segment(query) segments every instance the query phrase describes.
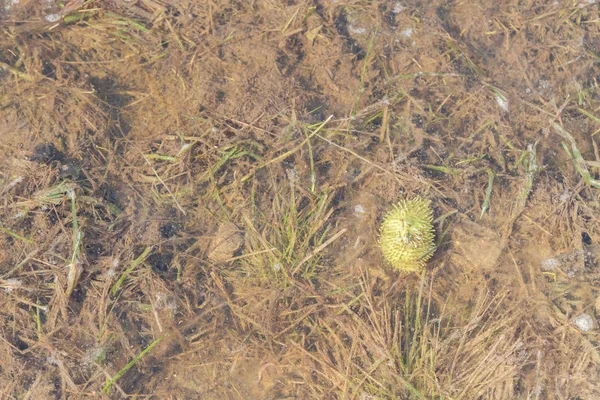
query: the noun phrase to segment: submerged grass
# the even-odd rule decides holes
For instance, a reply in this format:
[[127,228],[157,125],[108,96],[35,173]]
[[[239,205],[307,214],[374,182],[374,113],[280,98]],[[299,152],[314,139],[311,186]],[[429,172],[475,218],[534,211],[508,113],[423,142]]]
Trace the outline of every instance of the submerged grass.
[[113,385],[131,368],[154,347],[165,337],[163,335],[155,340],[142,351],[137,355],[126,365],[113,377],[107,381],[102,390],[104,393],[109,394]]
[[[321,252],[329,245],[343,234],[343,229],[331,235],[329,219],[334,211],[330,205],[334,197],[333,193],[324,192],[314,195],[299,190],[298,181],[294,171],[288,171],[288,184],[280,187],[275,184],[271,191],[263,194],[261,201],[270,205],[270,210],[261,211],[257,210],[257,214],[244,219],[247,229],[246,239],[251,254],[256,254],[244,260],[249,275],[261,276],[267,279],[278,276],[284,282],[296,275],[309,280],[316,276]],[[279,221],[275,225],[271,221]]]
[[70,262],[68,266],[69,270],[67,276],[67,287],[65,291],[65,294],[67,298],[73,293],[78,282],[82,272],[82,268],[79,257],[82,243],[82,237],[83,235],[80,229],[77,215],[76,198],[75,190],[71,189],[67,193],[71,201],[72,235],[72,253],[70,258]]
[[147,247],[137,258],[132,261],[128,268],[124,270],[112,287],[111,290],[111,294],[113,297],[116,296],[127,278],[136,268],[146,260],[151,253],[153,249],[152,247]]
[[596,188],[600,188],[600,182],[592,177],[588,169],[581,153],[577,146],[576,142],[572,135],[570,134],[558,124],[554,123],[552,125],[558,134],[569,143],[562,143],[563,148],[569,157],[571,159],[576,170],[584,180],[587,185]]
[[493,186],[495,176],[491,169],[487,169],[488,177],[488,185],[485,194],[485,198],[481,208],[482,208],[480,219],[484,216],[485,212],[489,209],[490,205]]
[[504,294],[493,296],[483,292],[465,325],[455,325],[451,320],[457,316],[448,314],[445,304],[436,304],[431,295],[432,284],[424,273],[415,293],[413,285],[407,285],[400,291],[377,296],[373,280],[364,274],[361,280],[361,292],[357,297],[334,308],[337,319],[326,318],[315,320],[313,329],[321,335],[317,352],[313,358],[322,371],[327,384],[322,384],[320,395],[327,393],[327,388],[332,388],[338,397],[351,399],[370,398],[440,399],[445,398],[508,398],[512,390],[511,381],[527,363],[527,358],[519,358],[517,351],[521,345],[499,339],[510,337],[518,328],[509,322],[520,320]]
[[[596,297],[594,263],[583,260],[580,271],[539,271],[540,262],[560,249],[598,242],[595,162],[583,158],[595,144],[586,129],[598,123],[598,88],[593,80],[598,66],[592,38],[599,16],[594,6],[544,5],[451,2],[436,0],[414,4],[382,1],[328,2],[202,2],[185,0],[166,6],[154,1],[130,2],[75,1],[51,12],[63,19],[49,24],[45,12],[24,1],[0,13],[0,192],[0,326],[0,397],[44,399],[93,396],[177,398],[478,399],[600,398],[595,332],[582,332],[570,321],[577,313],[590,310]],[[400,198],[417,194],[433,201],[439,250],[421,276],[399,275],[385,269],[376,242],[381,213]],[[221,226],[227,222],[237,239],[229,255],[210,257]],[[574,165],[575,174],[556,160],[563,150]],[[563,146],[547,136],[548,117]]]
[[26,237],[22,236],[17,233],[5,228],[0,226],[0,231],[5,233],[11,236],[28,244],[33,244],[34,242]]

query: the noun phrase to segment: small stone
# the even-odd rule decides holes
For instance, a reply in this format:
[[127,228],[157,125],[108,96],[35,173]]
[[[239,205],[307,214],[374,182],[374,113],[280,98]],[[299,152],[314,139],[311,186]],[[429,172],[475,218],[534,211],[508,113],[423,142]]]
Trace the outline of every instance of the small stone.
[[401,32],[402,35],[407,37],[411,37],[413,33],[413,29],[409,27]]
[[561,262],[558,260],[554,258],[549,258],[542,261],[540,266],[542,270],[546,272],[555,270],[561,266]]
[[45,16],[45,18],[48,22],[53,23],[61,19],[61,15],[59,14],[49,14]]
[[576,317],[572,319],[573,324],[582,331],[584,332],[588,332],[596,328],[594,319],[588,314],[583,313],[577,317]]
[[357,204],[354,208],[354,213],[355,217],[362,218],[366,212],[364,208],[361,204]]
[[404,10],[404,6],[399,2],[396,2],[392,8],[391,12],[394,14],[398,14]]
[[363,35],[367,33],[367,31],[365,28],[361,27],[356,27],[352,25],[349,25],[347,26],[349,33],[357,35]]
[[559,201],[563,203],[569,200],[571,193],[567,190],[566,189],[559,197]]

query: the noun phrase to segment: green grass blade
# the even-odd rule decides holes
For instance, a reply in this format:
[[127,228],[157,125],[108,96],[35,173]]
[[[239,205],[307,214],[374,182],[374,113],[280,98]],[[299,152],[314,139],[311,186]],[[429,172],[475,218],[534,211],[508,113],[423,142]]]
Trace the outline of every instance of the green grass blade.
[[111,290],[112,297],[116,294],[124,282],[127,277],[139,264],[143,263],[148,256],[149,256],[152,251],[153,247],[151,246],[145,249],[144,251],[139,257],[132,261],[131,265],[123,272]]
[[600,123],[600,118],[599,118],[585,110],[581,108],[578,108],[578,112],[579,111],[586,116],[592,120],[597,123]]
[[22,236],[12,231],[1,226],[0,227],[0,232],[3,232],[11,236],[28,244],[30,244],[34,243],[32,240]]
[[593,179],[588,169],[581,153],[576,144],[575,140],[566,130],[556,123],[552,122],[552,125],[559,135],[569,142],[570,148],[563,141],[562,145],[568,155],[571,159],[577,172],[582,176],[587,185],[596,188],[600,188],[600,181]]
[[111,380],[106,383],[102,390],[104,393],[108,394],[113,384],[121,377],[147,353],[161,341],[164,337],[164,335],[155,340],[147,347],[141,352],[112,378]]

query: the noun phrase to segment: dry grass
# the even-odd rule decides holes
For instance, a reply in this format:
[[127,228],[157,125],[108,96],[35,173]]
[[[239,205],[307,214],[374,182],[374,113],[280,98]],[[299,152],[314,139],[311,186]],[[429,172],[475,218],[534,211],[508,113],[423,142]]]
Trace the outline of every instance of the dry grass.
[[[174,5],[152,0],[132,2],[75,1],[66,4],[0,1],[0,223],[0,397],[12,399],[110,397],[192,398],[413,399],[552,399],[600,397],[598,331],[581,332],[572,321],[585,312],[596,321],[598,302],[597,244],[599,240],[597,186],[600,157],[594,135],[600,130],[598,9],[585,2],[500,4],[496,2],[280,1],[182,1]],[[433,201],[439,248],[422,276],[397,274],[385,265],[376,242],[381,215],[400,197],[418,195]],[[548,257],[559,260],[553,270],[539,268]]]

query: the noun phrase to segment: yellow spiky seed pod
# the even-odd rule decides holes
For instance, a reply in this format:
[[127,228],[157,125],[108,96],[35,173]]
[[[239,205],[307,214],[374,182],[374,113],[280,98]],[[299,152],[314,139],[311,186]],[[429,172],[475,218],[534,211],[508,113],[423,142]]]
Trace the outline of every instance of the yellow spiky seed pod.
[[411,200],[403,200],[396,204],[390,212],[386,214],[380,229],[380,244],[384,257],[397,270],[409,272],[417,272],[423,269],[427,260],[431,257],[435,250],[434,237],[434,230],[432,224],[433,216],[429,201],[418,197]]

